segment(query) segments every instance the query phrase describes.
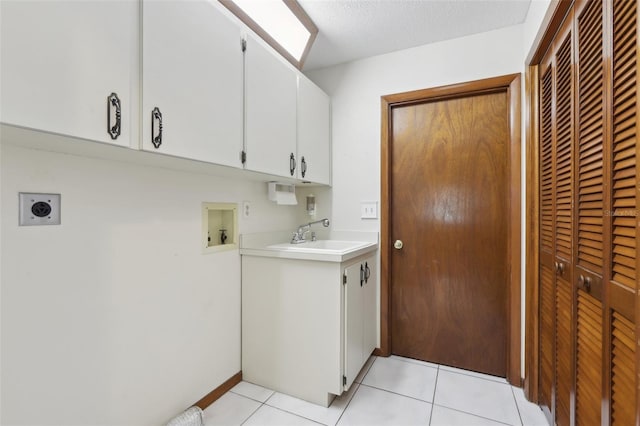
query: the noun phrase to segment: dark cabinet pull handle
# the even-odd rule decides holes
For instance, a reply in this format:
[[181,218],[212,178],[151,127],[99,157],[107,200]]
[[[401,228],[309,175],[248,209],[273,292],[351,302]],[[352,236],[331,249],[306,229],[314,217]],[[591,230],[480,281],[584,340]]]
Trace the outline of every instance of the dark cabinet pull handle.
[[293,153],[291,153],[290,156],[290,172],[291,176],[294,176],[294,174],[296,167],[296,162],[295,157]]
[[301,159],[301,172],[302,178],[304,178],[306,174],[307,170],[307,164],[305,159],[304,156]]
[[365,274],[364,267],[361,263],[360,268],[360,282],[361,288],[363,285],[364,280],[365,282]]
[[370,278],[371,272],[369,267],[368,266],[368,262],[365,262],[365,283],[368,283],[368,279]]
[[591,289],[591,283],[592,281],[590,277],[585,277],[585,276],[581,274],[578,279],[578,287],[583,289],[588,293],[590,293]]
[[[112,92],[108,97],[108,132],[112,140],[116,140],[121,133],[121,102],[116,93]],[[114,114],[113,109],[115,109],[115,122],[112,126],[112,117]]]
[[[162,114],[158,107],[154,107],[152,111],[151,123],[152,129],[151,136],[153,145],[157,150],[161,146],[162,142],[163,123],[162,122]],[[158,131],[156,136],[155,124],[157,120],[158,124]]]

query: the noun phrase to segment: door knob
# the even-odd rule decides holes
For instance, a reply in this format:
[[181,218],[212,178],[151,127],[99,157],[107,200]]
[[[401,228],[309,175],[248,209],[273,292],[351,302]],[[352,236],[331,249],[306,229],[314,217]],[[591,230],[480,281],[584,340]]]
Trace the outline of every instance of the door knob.
[[400,240],[396,240],[394,244],[394,248],[399,250],[403,248],[403,242]]

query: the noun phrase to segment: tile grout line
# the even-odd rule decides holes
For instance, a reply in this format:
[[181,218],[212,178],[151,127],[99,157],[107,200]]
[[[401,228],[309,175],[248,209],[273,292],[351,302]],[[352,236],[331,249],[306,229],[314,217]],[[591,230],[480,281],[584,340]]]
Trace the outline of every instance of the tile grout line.
[[[373,360],[362,377],[361,382],[355,382],[358,386],[337,419],[333,426],[337,425],[360,389],[360,386],[364,386],[399,396],[415,400],[421,402],[430,403],[431,407],[429,417],[429,424],[431,424],[434,408],[435,405],[451,410],[496,422],[506,424],[497,420],[438,404],[435,404],[435,398],[440,371],[444,371],[490,382],[501,384],[509,384],[494,380],[466,373],[466,370],[458,369],[454,367],[443,366],[439,364],[426,365],[419,361],[407,360],[397,357],[391,359],[418,366],[436,369],[436,377],[431,402],[418,398],[363,383],[379,357],[375,356]],[[244,425],[261,407],[266,406],[310,421],[319,424],[325,424],[315,420],[281,408],[268,404],[268,401],[277,393],[273,390],[270,395],[263,401],[251,397],[231,390],[229,392],[256,402],[260,404],[240,425]],[[516,408],[522,426],[523,422],[513,387],[509,385]]]
[[357,388],[354,392],[351,398],[346,405],[344,409],[340,414],[340,415],[336,421],[333,425],[333,426],[337,426],[344,414],[347,410],[349,406],[355,397],[357,393],[362,385],[361,383],[359,384],[358,384]]
[[433,415],[433,411],[435,403],[435,395],[437,390],[437,386],[440,370],[440,366],[438,363],[438,365],[435,382],[434,385],[434,389],[432,397],[431,409],[429,415],[429,425],[431,425]]
[[339,423],[344,414],[360,389],[362,385],[362,383],[368,374],[375,363],[379,357],[375,357],[369,368],[367,371],[363,376],[361,381],[358,385],[358,388],[355,390],[353,395],[346,405],[344,409],[338,418],[334,426],[337,426]]
[[267,404],[268,399],[269,399],[274,395],[275,395],[275,391],[274,393],[254,411],[252,413],[249,417],[242,422],[240,426],[244,425],[258,410],[264,406],[275,409],[276,410],[281,411],[312,422],[320,425],[327,426],[325,424],[309,418],[289,411],[278,407]]
[[[271,396],[265,400],[263,404],[269,407],[280,410],[284,412],[306,419],[315,423],[321,424],[327,426],[332,426],[315,420],[310,418],[273,405],[268,404],[268,401],[274,396],[276,392],[273,392]],[[362,382],[354,382],[356,385],[356,389],[345,407],[336,421],[333,425],[334,426],[338,423],[342,416],[353,399],[359,388]],[[377,359],[377,357],[375,357],[369,366],[364,375],[362,379],[363,381],[366,376],[370,370]],[[336,401],[334,400],[330,406]]]
[[260,403],[263,404],[275,394],[275,391],[272,391],[271,395],[270,395],[263,401],[251,397],[237,392],[235,392],[232,390],[227,391],[236,395],[241,396],[246,398]]
[[[481,373],[441,364],[432,363],[428,361],[417,360],[412,358],[407,358],[396,355],[390,355],[392,356],[382,358],[392,359],[411,364],[425,367],[441,369],[443,366],[442,371],[463,375],[501,384],[509,384],[506,379],[498,376],[491,376],[495,378],[488,378],[469,373],[484,374],[486,373]],[[394,356],[394,358],[390,357]]]
[[[373,365],[378,358],[377,356],[374,356],[373,360],[368,367],[365,372],[363,376],[362,377],[361,381],[357,383],[361,383],[364,379],[371,369]],[[365,366],[366,368],[366,364],[365,362]],[[368,361],[367,362],[368,364]],[[357,376],[356,377],[357,379]]]
[[427,400],[425,400],[407,395],[392,391],[374,386],[362,383],[361,382],[361,386],[363,386],[378,390],[389,393],[395,395],[411,399],[417,401],[429,404],[433,404]]
[[438,406],[438,407],[457,412],[469,415],[473,417],[475,417],[479,418],[503,425],[512,426],[511,424],[498,420],[484,416],[469,412],[454,408],[446,406],[439,404],[434,404],[434,406]]
[[[509,385],[505,378],[504,382],[496,379],[498,379],[503,379],[496,376],[495,377],[497,378],[495,379],[491,379],[471,374],[468,373],[467,370],[457,369],[457,367],[455,371],[450,369],[455,367],[444,366],[448,368],[446,368],[441,371],[443,371],[455,374],[464,375],[468,377],[471,377],[491,382],[505,385]],[[482,373],[477,373],[480,374],[484,374]]]
[[[265,405],[265,403],[263,402],[243,421],[240,424],[240,426],[244,425],[252,416],[256,414],[256,413],[261,407]],[[252,398],[247,398],[250,399]]]
[[287,413],[310,421],[324,426],[330,426],[325,423],[320,422],[311,418],[305,416],[288,410],[283,408],[268,404],[267,402],[268,400],[262,405],[265,405],[271,408],[273,408],[277,410],[282,411]]
[[383,357],[385,358],[392,359],[400,361],[411,364],[424,366],[425,367],[435,368],[439,368],[440,364],[433,363],[426,361],[418,360],[411,358],[407,358],[401,357],[397,355],[391,355],[388,357]]
[[520,420],[521,425],[524,425],[524,422],[522,418],[522,414],[521,414],[519,405],[515,395],[514,387],[512,386],[511,385],[511,389],[514,400],[516,407]]

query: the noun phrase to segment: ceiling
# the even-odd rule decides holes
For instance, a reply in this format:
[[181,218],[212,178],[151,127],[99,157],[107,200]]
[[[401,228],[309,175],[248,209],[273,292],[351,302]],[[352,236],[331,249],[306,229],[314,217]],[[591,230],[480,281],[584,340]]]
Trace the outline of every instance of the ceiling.
[[305,63],[304,70],[320,68],[367,57],[435,42],[488,31],[521,23],[525,20],[531,0],[297,0],[318,28],[319,32]]

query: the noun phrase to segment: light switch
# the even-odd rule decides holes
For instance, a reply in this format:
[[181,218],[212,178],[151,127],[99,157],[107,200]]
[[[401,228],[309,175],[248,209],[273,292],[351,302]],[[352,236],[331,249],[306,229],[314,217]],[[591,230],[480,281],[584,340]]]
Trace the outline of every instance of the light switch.
[[377,202],[372,202],[368,201],[370,202],[361,202],[361,218],[364,219],[377,219],[378,217]]

